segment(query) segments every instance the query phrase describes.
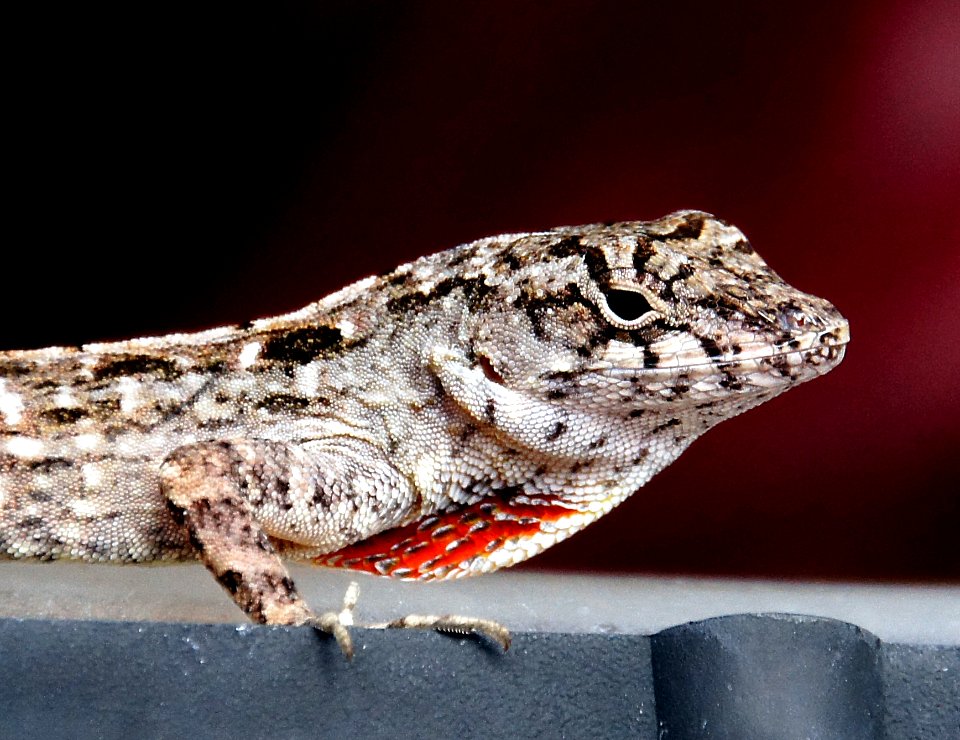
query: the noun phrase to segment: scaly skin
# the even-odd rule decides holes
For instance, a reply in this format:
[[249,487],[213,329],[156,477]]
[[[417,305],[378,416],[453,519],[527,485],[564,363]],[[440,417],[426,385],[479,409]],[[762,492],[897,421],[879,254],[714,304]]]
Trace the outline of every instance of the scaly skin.
[[789,287],[760,259],[739,230],[705,213],[685,210],[655,221],[582,226],[488,238],[417,260],[381,277],[370,277],[289,315],[200,333],[0,354],[0,557],[129,562],[201,559],[254,620],[282,624],[317,623],[288,576],[279,556],[405,578],[426,579],[486,572],[524,560],[587,525],[632,494],[709,428],[837,366],[848,340],[847,322],[828,302]]

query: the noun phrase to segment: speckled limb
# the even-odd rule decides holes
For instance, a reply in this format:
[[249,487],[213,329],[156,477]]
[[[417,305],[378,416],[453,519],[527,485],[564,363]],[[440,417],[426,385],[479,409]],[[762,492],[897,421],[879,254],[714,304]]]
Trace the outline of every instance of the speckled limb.
[[[236,443],[219,442],[193,445],[175,450],[161,468],[161,485],[173,517],[187,528],[191,542],[202,561],[241,609],[254,621],[278,625],[294,625],[306,623],[313,615],[304,603],[268,535],[255,515],[244,483],[253,471]],[[261,478],[266,489],[272,484]]]
[[[327,612],[316,616],[304,602],[267,533],[254,515],[254,507],[248,499],[251,477],[256,476],[258,492],[273,491],[275,503],[278,482],[284,480],[278,460],[283,460],[287,452],[284,445],[256,441],[197,444],[176,450],[161,467],[161,484],[172,516],[188,530],[190,541],[203,562],[239,607],[254,621],[274,625],[308,625],[333,635],[347,659],[353,656],[352,640],[346,628],[356,599],[356,588],[348,589],[342,613]],[[258,461],[271,460],[271,464],[258,466],[249,462],[252,452]],[[274,508],[260,499],[260,510]]]
[[[323,539],[345,545],[366,535],[357,529],[364,519],[350,516],[353,526],[342,526],[337,506],[345,501],[355,516],[357,499],[353,488],[382,486],[384,477],[390,478],[389,470],[370,457],[351,458],[351,443],[313,444],[313,455],[297,446],[260,440],[238,440],[188,445],[173,452],[161,467],[161,486],[173,518],[185,528],[200,559],[235,602],[253,621],[273,625],[308,625],[334,635],[346,657],[353,657],[352,641],[346,628],[353,624],[352,611],[359,593],[355,583],[347,592],[342,611],[314,614],[302,599],[278,551],[291,546],[291,537],[314,543]],[[509,646],[509,634],[503,626],[493,621],[454,615],[441,616],[408,615],[385,625],[370,627],[400,627],[486,634],[505,649]],[[324,473],[329,467],[352,469],[354,479],[335,478],[335,486]],[[370,520],[375,528],[390,518],[381,510]],[[311,506],[297,506],[295,502],[309,501]],[[275,545],[271,537],[286,537]],[[389,498],[395,510],[398,497]]]

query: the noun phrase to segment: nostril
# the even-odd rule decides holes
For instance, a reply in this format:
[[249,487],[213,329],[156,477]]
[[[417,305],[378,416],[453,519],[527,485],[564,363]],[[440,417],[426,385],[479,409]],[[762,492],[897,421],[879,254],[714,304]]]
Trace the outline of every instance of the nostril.
[[811,328],[815,322],[812,317],[797,309],[793,308],[789,308],[778,311],[777,317],[779,325],[784,331],[795,332],[807,330]]

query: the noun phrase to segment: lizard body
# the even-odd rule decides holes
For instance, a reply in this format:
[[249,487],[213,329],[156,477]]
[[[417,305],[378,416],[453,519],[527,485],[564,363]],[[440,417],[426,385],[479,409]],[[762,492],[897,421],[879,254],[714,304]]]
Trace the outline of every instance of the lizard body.
[[684,210],[655,221],[572,227],[484,239],[417,260],[384,275],[367,278],[297,312],[240,326],[114,343],[0,353],[0,557],[135,562],[201,559],[251,619],[272,624],[310,624],[337,631],[304,606],[280,558],[290,558],[404,578],[426,579],[486,572],[521,561],[577,531],[624,500],[709,428],[837,365],[848,340],[847,322],[828,302],[791,288],[764,264],[738,229],[705,213]]

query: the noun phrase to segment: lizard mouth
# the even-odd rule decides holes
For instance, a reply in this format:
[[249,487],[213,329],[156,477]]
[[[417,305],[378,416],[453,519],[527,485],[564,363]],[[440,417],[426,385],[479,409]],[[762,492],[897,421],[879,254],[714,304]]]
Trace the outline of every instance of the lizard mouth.
[[841,362],[850,338],[848,321],[838,320],[828,327],[795,333],[786,340],[762,337],[750,332],[731,332],[723,337],[723,342],[702,339],[687,333],[652,343],[640,353],[633,345],[611,341],[603,358],[589,369],[611,376],[635,375],[641,372],[646,378],[664,373],[674,376],[680,373],[709,375],[745,366],[754,371],[761,366],[770,365],[778,367],[813,368],[821,375]]

